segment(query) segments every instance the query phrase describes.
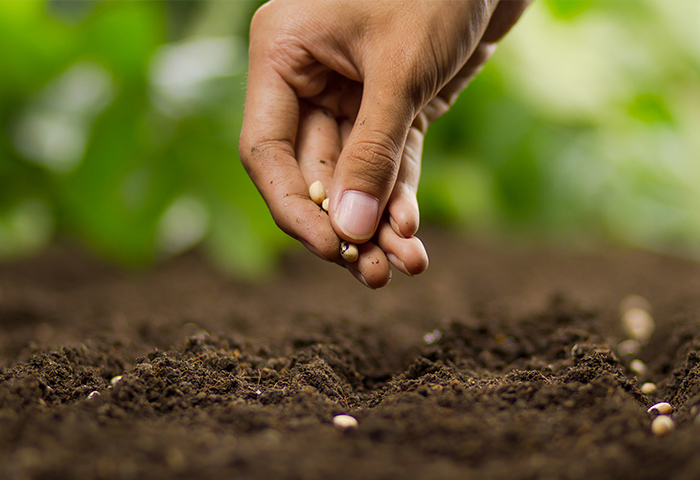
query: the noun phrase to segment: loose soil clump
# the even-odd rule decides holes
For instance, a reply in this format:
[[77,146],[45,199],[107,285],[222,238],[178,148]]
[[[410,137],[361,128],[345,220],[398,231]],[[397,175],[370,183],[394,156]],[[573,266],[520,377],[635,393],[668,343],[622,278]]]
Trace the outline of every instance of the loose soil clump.
[[[550,248],[505,249],[468,242],[445,232],[431,231],[424,238],[432,255],[430,271],[417,278],[396,278],[383,291],[368,291],[335,266],[310,262],[305,252],[288,256],[280,273],[261,284],[226,279],[196,253],[171,260],[148,272],[122,272],[74,248],[57,247],[36,258],[0,266],[0,479],[72,478],[284,478],[532,479],[536,478],[599,479],[692,479],[700,477],[700,314],[700,264],[646,252],[615,249],[573,253]],[[629,338],[621,321],[620,302],[633,293],[650,303],[655,330],[635,354],[617,346]],[[671,403],[674,428],[660,437],[653,434],[650,425],[659,412],[648,408],[660,402]],[[359,421],[357,428],[334,428],[335,415],[350,414]],[[646,395],[640,389],[644,382],[657,385]]]

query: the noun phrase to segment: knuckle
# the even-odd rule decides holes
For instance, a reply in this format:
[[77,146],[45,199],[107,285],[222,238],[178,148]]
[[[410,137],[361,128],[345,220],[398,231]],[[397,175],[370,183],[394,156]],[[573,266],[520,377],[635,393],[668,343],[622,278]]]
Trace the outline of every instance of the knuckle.
[[385,136],[382,140],[372,139],[364,140],[355,144],[348,154],[348,159],[354,164],[353,169],[361,171],[364,176],[371,179],[377,184],[382,185],[394,180],[398,172],[400,153],[400,146],[388,136],[381,134]]

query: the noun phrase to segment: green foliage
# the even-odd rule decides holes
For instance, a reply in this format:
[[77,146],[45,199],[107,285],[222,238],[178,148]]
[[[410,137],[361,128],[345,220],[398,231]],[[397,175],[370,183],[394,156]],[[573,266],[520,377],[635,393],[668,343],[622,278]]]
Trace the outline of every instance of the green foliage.
[[[293,243],[279,232],[236,156],[244,99],[248,23],[259,1],[208,2],[0,1],[0,126],[0,258],[33,253],[60,235],[78,238],[102,254],[128,264],[145,264],[201,244],[220,263],[238,274],[259,275],[274,266],[277,251]],[[426,140],[420,198],[423,220],[461,226],[477,232],[590,238],[600,236],[658,248],[688,248],[700,239],[700,192],[697,187],[700,114],[700,49],[696,34],[700,8],[681,1],[604,2],[589,0],[547,0],[534,3],[482,72],[454,106],[430,131]]]
[[[602,237],[669,251],[695,254],[700,231],[700,190],[697,186],[700,116],[700,45],[697,34],[700,6],[686,2],[617,2],[549,0],[533,4],[520,22],[499,47],[492,61],[467,89],[452,110],[432,128],[426,140],[422,185],[419,197],[425,216],[435,215],[478,232],[518,234],[582,240]],[[448,185],[449,197],[461,196],[462,204],[436,201],[437,185]],[[458,172],[452,167],[444,168],[445,163],[466,162],[471,166]],[[467,188],[479,193],[459,193]]]

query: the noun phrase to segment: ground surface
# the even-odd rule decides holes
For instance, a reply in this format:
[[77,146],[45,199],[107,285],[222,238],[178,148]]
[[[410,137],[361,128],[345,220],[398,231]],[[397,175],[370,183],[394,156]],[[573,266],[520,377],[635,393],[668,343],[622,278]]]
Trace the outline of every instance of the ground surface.
[[[432,232],[425,239],[432,257],[429,272],[415,279],[395,278],[385,290],[369,292],[340,270],[307,254],[288,258],[281,274],[262,285],[225,280],[195,254],[179,258],[149,272],[128,275],[72,249],[57,248],[36,259],[0,266],[0,478],[248,478],[253,479],[403,478],[412,479],[657,478],[694,479],[700,477],[700,423],[695,419],[700,401],[700,265],[647,253],[622,250],[574,254],[540,248],[505,251]],[[657,330],[637,355],[622,355],[617,345],[627,338],[619,319],[619,302],[629,294],[639,294],[651,303]],[[647,407],[662,399],[673,404],[676,429],[663,439],[652,435]],[[330,420],[338,413],[351,413],[360,421],[358,430],[347,432],[335,430]],[[649,370],[641,376],[629,368],[635,357],[645,362]],[[640,392],[642,382],[657,382],[658,390],[649,396]],[[124,376],[112,387],[109,379]]]

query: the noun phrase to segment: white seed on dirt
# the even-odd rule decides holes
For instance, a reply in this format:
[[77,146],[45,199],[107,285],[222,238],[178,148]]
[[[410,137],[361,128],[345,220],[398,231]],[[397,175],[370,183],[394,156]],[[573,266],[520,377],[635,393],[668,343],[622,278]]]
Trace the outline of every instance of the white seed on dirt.
[[92,391],[87,397],[88,400],[94,399],[100,397],[101,395],[99,391]]
[[358,428],[359,425],[357,420],[353,417],[349,415],[343,414],[339,414],[341,415],[336,415],[333,419],[333,423],[334,427],[340,430],[352,430]]
[[629,338],[636,340],[641,343],[644,343],[649,340],[655,328],[655,323],[651,315],[645,310],[641,308],[634,307],[627,310],[623,313],[621,320],[625,331]]
[[115,386],[118,382],[122,380],[123,377],[121,375],[113,377],[110,381],[110,385],[113,386]]
[[672,418],[665,415],[661,415],[653,419],[651,426],[651,431],[655,436],[662,437],[670,433],[675,427],[675,423]]
[[317,205],[321,205],[323,201],[326,197],[324,187],[321,181],[315,181],[310,185],[309,190],[309,195],[312,201],[314,201]]
[[646,382],[648,383],[644,383],[641,387],[641,392],[644,394],[650,394],[656,391],[656,387],[657,388],[655,384],[650,382]]
[[638,359],[634,359],[630,364],[630,369],[635,373],[639,375],[644,375],[647,371],[647,367],[645,363]]
[[439,340],[442,336],[442,332],[441,331],[436,329],[437,330],[424,334],[423,339],[425,343],[429,345],[434,343]]
[[619,355],[624,356],[632,356],[637,354],[641,349],[640,343],[635,340],[626,340],[618,344],[617,348]]
[[327,212],[329,211],[329,198],[325,198],[322,202],[321,205],[322,209]]
[[356,245],[342,240],[340,247],[340,253],[343,259],[350,263],[356,262],[359,256],[359,251]]
[[652,406],[648,409],[648,413],[651,413],[655,411],[662,415],[668,415],[672,413],[673,412],[673,408],[669,403],[665,402],[661,402]]

